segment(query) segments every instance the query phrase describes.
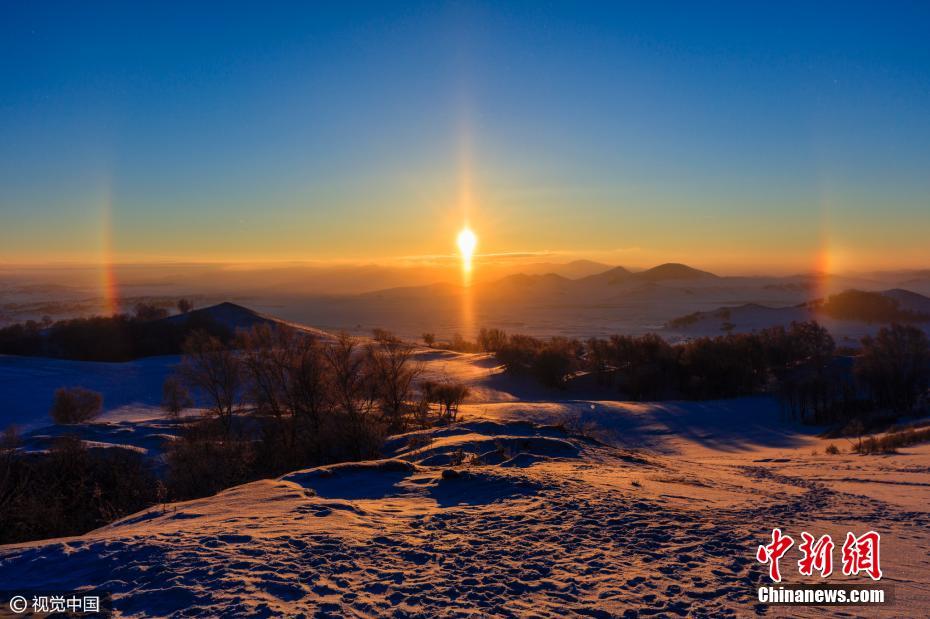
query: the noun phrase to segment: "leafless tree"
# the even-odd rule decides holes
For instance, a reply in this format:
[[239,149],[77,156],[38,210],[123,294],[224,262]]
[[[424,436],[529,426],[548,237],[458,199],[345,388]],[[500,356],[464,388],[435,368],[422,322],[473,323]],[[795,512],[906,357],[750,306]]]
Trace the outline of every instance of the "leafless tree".
[[239,337],[239,345],[242,350],[242,360],[248,394],[258,413],[275,418],[277,439],[292,458],[308,451],[316,458],[320,458],[324,415],[332,406],[332,370],[316,337],[282,326],[257,325]]
[[177,418],[183,410],[193,405],[193,401],[189,392],[181,380],[176,376],[169,376],[165,380],[162,387],[162,407],[172,418]]
[[12,516],[11,510],[17,499],[28,485],[28,481],[21,471],[17,469],[16,453],[20,443],[15,427],[9,426],[0,437],[0,529],[4,529],[8,526],[6,521]]
[[380,404],[382,419],[386,424],[389,432],[401,432],[407,429],[405,417],[413,395],[413,382],[421,372],[421,368],[412,362],[414,348],[389,334],[368,347],[367,351],[371,374]]
[[[457,418],[459,406],[468,396],[470,392],[469,388],[462,383],[446,382],[423,381],[419,384],[422,401],[428,405],[434,403],[438,405],[439,418],[447,423],[454,423]],[[427,414],[420,410],[420,416]]]
[[377,394],[370,368],[369,357],[361,350],[357,341],[346,333],[340,333],[336,342],[326,348],[325,357],[332,371],[334,404],[343,418],[343,426],[347,436],[345,441],[353,452],[353,457],[362,458],[376,451],[381,431],[372,415],[377,401]]
[[249,399],[255,406],[258,413],[280,419],[288,412],[287,403],[287,383],[291,351],[291,340],[288,333],[283,329],[274,328],[266,324],[260,324],[253,327],[250,331],[240,334],[237,341],[239,347],[242,351],[241,362],[246,381]]
[[145,322],[157,320],[164,318],[168,316],[168,311],[155,305],[146,303],[137,303],[134,308],[134,316],[136,320]]
[[242,363],[235,351],[229,349],[217,338],[201,331],[196,331],[189,336],[184,346],[184,355],[180,369],[180,375],[187,385],[204,393],[210,405],[210,409],[222,422],[227,432],[231,430],[233,417],[240,407],[240,399],[242,384]]

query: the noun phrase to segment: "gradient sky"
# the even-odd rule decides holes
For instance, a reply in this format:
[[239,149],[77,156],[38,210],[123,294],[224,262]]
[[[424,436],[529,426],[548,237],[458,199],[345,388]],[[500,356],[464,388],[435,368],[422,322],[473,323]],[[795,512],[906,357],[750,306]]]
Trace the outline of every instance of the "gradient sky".
[[183,260],[378,260],[448,254],[466,216],[480,237],[479,252],[547,254],[645,266],[672,259],[723,271],[930,267],[930,6],[926,3],[682,3],[648,7],[607,3],[378,2],[374,3],[36,3],[0,1],[0,262]]

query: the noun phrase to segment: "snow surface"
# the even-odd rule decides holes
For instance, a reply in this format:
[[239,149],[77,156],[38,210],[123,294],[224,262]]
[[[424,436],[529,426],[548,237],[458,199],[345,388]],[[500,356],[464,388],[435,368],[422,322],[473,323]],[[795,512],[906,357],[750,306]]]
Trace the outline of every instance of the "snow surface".
[[166,377],[173,372],[179,361],[179,356],[151,357],[123,363],[88,362],[33,357],[0,355],[0,428],[13,424],[25,430],[50,423],[49,412],[56,388],[80,386],[100,392],[103,396],[103,403],[110,419],[136,419],[160,416],[161,387]]
[[[466,380],[475,388],[456,425],[389,438],[382,460],[309,469],[232,488],[208,498],[154,507],[79,537],[0,547],[0,580],[5,590],[99,588],[112,591],[120,616],[531,616],[535,617],[651,615],[666,616],[745,616],[767,612],[755,602],[754,588],[767,580],[765,567],[755,562],[755,550],[777,525],[798,539],[801,531],[831,534],[835,540],[872,529],[882,533],[882,568],[896,588],[897,605],[867,614],[885,616],[925,616],[930,604],[927,576],[930,572],[930,446],[911,447],[891,456],[824,455],[830,441],[849,452],[846,441],[818,439],[814,429],[795,426],[781,419],[776,403],[765,397],[716,402],[626,403],[541,390],[504,377],[489,357],[424,350],[417,355],[428,374]],[[141,440],[170,430],[151,418],[146,421],[109,420],[94,441],[116,440],[124,428]],[[859,616],[863,608],[789,608],[791,616],[833,616],[839,610]],[[782,562],[787,582],[802,581],[790,563]],[[41,368],[33,367],[27,379],[45,385]],[[89,376],[108,375],[95,364],[86,364]],[[829,582],[864,582],[834,575]]]

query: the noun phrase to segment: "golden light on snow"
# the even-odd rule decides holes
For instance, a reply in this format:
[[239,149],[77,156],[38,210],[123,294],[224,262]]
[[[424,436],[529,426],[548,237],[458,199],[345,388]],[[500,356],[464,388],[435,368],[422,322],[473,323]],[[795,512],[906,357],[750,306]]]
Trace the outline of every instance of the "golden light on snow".
[[473,253],[477,245],[477,238],[473,231],[466,227],[459,232],[457,239],[457,243],[462,259],[463,270],[467,272],[471,270]]

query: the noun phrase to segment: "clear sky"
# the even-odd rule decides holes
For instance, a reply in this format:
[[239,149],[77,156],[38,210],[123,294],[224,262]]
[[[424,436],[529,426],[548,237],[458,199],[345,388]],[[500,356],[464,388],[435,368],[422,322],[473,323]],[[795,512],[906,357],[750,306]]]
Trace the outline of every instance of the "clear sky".
[[721,271],[930,267],[930,3],[697,3],[469,2],[285,3],[189,2],[47,3],[0,0],[0,262],[182,260],[382,260],[452,253],[456,234],[466,217],[479,236],[478,253],[535,253],[645,266],[673,259]]

